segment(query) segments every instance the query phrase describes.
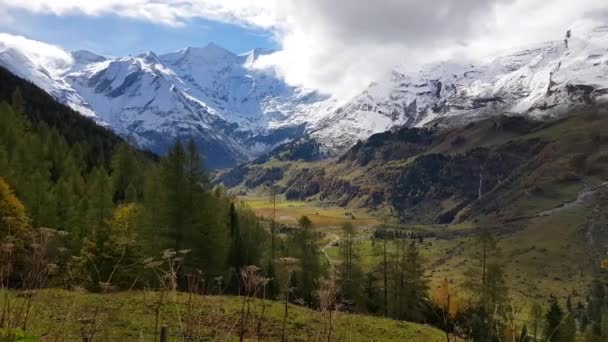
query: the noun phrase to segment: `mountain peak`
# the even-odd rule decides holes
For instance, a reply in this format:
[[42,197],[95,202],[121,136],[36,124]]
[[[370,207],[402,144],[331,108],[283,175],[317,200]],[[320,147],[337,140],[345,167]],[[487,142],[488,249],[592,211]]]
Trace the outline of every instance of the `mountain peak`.
[[107,58],[98,54],[92,52],[87,50],[75,50],[77,51],[72,51],[71,54],[74,59],[76,63],[87,63],[85,64],[105,61]]
[[230,57],[232,58],[236,56],[234,53],[217,44],[213,42],[211,42],[202,48],[198,47],[188,47],[183,51],[187,55],[209,59],[223,58]]
[[140,58],[149,63],[153,63],[155,64],[160,63],[160,61],[158,57],[154,52],[150,51],[147,51],[143,53],[136,56],[138,58]]
[[271,54],[275,52],[275,50],[262,48],[256,48],[240,55],[239,56],[242,60],[243,64],[250,65],[252,65],[259,57],[263,55],[267,55]]

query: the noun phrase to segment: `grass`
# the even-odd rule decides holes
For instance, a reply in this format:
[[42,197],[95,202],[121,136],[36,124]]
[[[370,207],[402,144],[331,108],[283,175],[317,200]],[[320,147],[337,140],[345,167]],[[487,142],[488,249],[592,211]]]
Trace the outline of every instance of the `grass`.
[[[351,223],[356,226],[365,226],[376,225],[381,222],[365,210],[357,209],[351,210],[333,206],[321,207],[314,202],[294,201],[289,201],[282,199],[277,199],[276,206],[276,217],[278,222],[286,224],[295,224],[300,216],[308,216],[316,227],[321,228],[340,226],[345,223]],[[273,205],[268,196],[241,196],[240,199],[247,203],[256,213],[259,216],[268,217],[272,217],[273,213]],[[353,213],[354,219],[345,213]]]
[[[95,294],[54,289],[49,289],[36,292],[27,331],[39,337],[41,341],[82,341],[81,331],[95,325],[95,341],[154,341],[156,321],[156,304],[160,293],[139,291],[108,294]],[[240,297],[214,296],[191,296],[179,292],[174,299],[160,310],[160,323],[168,327],[170,341],[182,341],[179,316],[182,318],[182,327],[194,327],[187,325],[191,318],[195,318],[196,328],[201,330],[197,340],[210,340],[231,341],[238,340],[241,304]],[[339,313],[334,323],[334,341],[443,341],[443,332],[428,326],[368,316]],[[321,313],[304,308],[290,305],[287,326],[288,341],[304,341],[315,339],[323,326]],[[280,340],[283,305],[277,302],[266,301],[265,319],[262,324],[260,340],[272,341]],[[258,338],[253,324],[247,331],[246,340],[252,340]],[[256,310],[258,317],[261,311],[261,301],[257,300],[251,308]],[[19,301],[14,292],[9,294],[13,306]],[[187,314],[187,306],[190,299],[193,309]],[[2,296],[2,302],[6,301],[7,296]]]
[[[500,232],[500,225],[493,229],[498,229],[497,238],[501,261],[504,265],[506,282],[509,288],[509,294],[516,302],[528,304],[533,301],[545,302],[551,294],[565,300],[569,294],[573,302],[584,301],[595,271],[600,263],[594,258],[586,236],[588,209],[578,207],[549,216],[536,218],[519,223],[519,227],[511,231]],[[475,248],[474,237],[470,236],[448,239],[427,238],[419,248],[424,259],[431,285],[434,286],[447,277],[455,288],[461,286],[464,280],[464,271],[473,266],[471,256]],[[374,249],[369,232],[361,231],[356,239],[355,252],[359,257],[364,269],[370,271],[374,265],[381,264],[382,240],[376,240]],[[340,262],[339,247],[330,247],[325,251],[335,264]],[[462,225],[458,227],[450,227],[445,229],[465,231],[471,230],[469,226]],[[394,252],[394,242],[388,241],[388,253]]]
[[[502,228],[491,218],[480,219],[499,232],[498,239],[501,250],[511,296],[519,301],[545,301],[551,293],[561,298],[571,295],[574,301],[583,300],[594,271],[594,267],[585,238],[584,230],[587,222],[588,212],[586,208],[577,207],[551,216],[535,218],[521,221],[517,230],[500,232]],[[352,220],[343,214],[347,209],[331,207],[319,207],[313,202],[295,202],[280,200],[277,204],[277,216],[280,222],[293,224],[297,218],[303,215],[308,215],[319,230],[341,236],[340,224],[348,222],[354,223],[357,229],[355,249],[365,270],[369,270],[381,261],[380,250],[382,241],[376,241],[376,250],[372,245],[371,236],[373,229],[381,222],[364,212],[352,211],[358,219]],[[475,225],[470,222],[451,225],[404,225],[402,229],[424,232],[462,232],[469,236],[449,239],[426,239],[421,251],[428,267],[431,284],[437,283],[447,276],[456,287],[463,282],[463,272],[471,265],[470,256],[474,247],[473,240],[470,236]],[[511,209],[521,215],[532,215],[545,209],[557,206],[561,203],[553,198],[576,198],[576,193],[581,190],[580,184],[574,183],[553,190],[559,193],[548,199],[551,203],[539,203],[535,200],[522,201]],[[271,203],[265,198],[248,196],[243,198],[260,215],[268,217],[272,215]],[[333,246],[325,249],[329,257],[335,264],[340,262],[339,247]],[[328,235],[319,245],[324,245],[334,238]],[[389,242],[389,253],[394,249],[393,244]]]

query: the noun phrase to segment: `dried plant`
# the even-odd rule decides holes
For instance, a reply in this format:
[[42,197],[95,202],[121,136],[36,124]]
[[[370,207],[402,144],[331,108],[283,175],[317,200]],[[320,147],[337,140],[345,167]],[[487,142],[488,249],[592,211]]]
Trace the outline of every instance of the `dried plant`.
[[335,279],[331,278],[330,279],[320,280],[318,288],[316,292],[319,302],[319,307],[324,321],[322,335],[327,337],[327,341],[331,341],[333,326],[333,322],[335,318],[335,312],[337,312],[339,308],[338,301],[338,288]]
[[[246,323],[251,313],[252,302],[261,290],[265,288],[269,280],[260,273],[261,269],[253,265],[242,267],[240,272],[242,291],[242,296],[241,294],[242,301],[240,317],[240,327],[239,340],[243,342],[246,329]],[[252,322],[260,324],[256,319],[254,310]]]
[[159,285],[159,298],[156,304],[155,313],[155,325],[154,329],[155,335],[155,341],[158,337],[160,318],[160,313],[165,306],[168,299],[174,304],[183,337],[187,335],[181,311],[177,303],[177,299],[178,277],[186,255],[190,253],[189,249],[177,251],[170,249],[163,250],[159,259],[153,258],[148,258],[143,261],[144,268],[152,270],[158,279]]
[[295,288],[291,288],[291,278],[293,273],[300,268],[300,262],[298,259],[290,257],[279,258],[279,263],[283,266],[287,273],[287,280],[283,296],[284,296],[284,315],[282,325],[281,341],[286,341],[286,323],[288,315],[288,305],[290,297],[290,293],[295,291]]

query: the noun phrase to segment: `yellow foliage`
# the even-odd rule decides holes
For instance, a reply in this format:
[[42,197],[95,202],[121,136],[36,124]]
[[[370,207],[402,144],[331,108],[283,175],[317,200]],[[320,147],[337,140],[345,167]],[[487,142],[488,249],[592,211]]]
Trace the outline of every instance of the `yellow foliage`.
[[604,259],[601,263],[601,268],[604,270],[608,270],[608,259]]
[[16,196],[15,196],[10,187],[1,177],[0,179],[0,237],[4,238],[8,235],[21,239],[26,238],[31,229],[30,221],[26,214],[26,209]]
[[140,206],[134,203],[129,203],[118,206],[114,211],[113,216],[106,221],[108,229],[109,243],[109,248],[118,248],[120,249],[134,245],[137,237],[136,230],[138,225],[141,221],[143,210]]
[[448,311],[450,316],[453,317],[458,314],[461,306],[461,300],[457,294],[457,289],[449,284],[447,278],[443,278],[445,279],[441,281],[435,286],[434,286],[431,294],[431,298],[434,304],[438,307],[444,310]]

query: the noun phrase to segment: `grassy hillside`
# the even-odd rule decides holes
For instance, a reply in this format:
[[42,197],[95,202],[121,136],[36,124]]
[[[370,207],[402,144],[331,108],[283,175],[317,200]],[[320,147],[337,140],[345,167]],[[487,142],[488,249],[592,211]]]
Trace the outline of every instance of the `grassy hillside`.
[[[82,334],[94,331],[95,341],[153,341],[158,309],[158,325],[164,325],[168,327],[170,341],[182,341],[182,331],[190,335],[189,340],[203,341],[208,340],[231,341],[239,339],[242,300],[238,297],[216,296],[192,296],[182,293],[165,297],[164,305],[158,305],[160,292],[126,292],[103,295],[59,290],[42,290],[34,294],[27,329],[29,333],[39,337],[43,341],[82,341]],[[428,326],[360,315],[338,313],[334,320],[333,341],[443,341],[442,332]],[[246,340],[280,341],[284,308],[282,303],[266,301],[264,316],[257,331],[263,303],[259,300],[250,304],[250,314],[246,324]],[[286,332],[288,341],[301,341],[314,340],[322,333],[323,321],[321,313],[290,304]],[[24,298],[5,293],[0,299],[4,308],[8,297],[12,306],[21,306],[26,302]]]

